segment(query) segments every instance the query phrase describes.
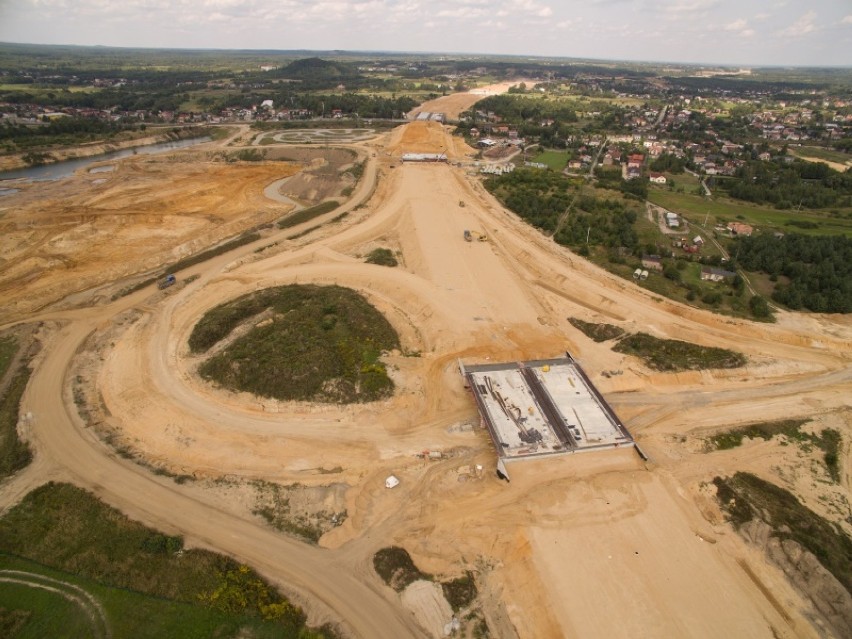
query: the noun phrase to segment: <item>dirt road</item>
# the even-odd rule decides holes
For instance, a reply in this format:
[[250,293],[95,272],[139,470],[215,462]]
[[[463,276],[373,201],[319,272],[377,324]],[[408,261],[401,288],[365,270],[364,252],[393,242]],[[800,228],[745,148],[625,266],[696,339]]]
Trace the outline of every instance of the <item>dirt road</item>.
[[[755,458],[705,454],[699,445],[706,433],[746,422],[810,415],[852,433],[846,399],[852,379],[852,323],[845,317],[781,314],[775,326],[722,317],[662,299],[571,254],[506,211],[461,169],[441,164],[396,166],[391,156],[419,136],[399,130],[361,147],[371,158],[342,222],[335,211],[304,226],[330,222],[300,238],[298,226],[188,270],[200,278],[164,294],[141,291],[107,306],[41,315],[65,322],[33,376],[24,404],[36,416],[29,428],[42,472],[69,477],[135,518],[245,560],[307,605],[312,620],[341,619],[363,638],[427,636],[373,572],[370,559],[377,547],[403,544],[427,573],[452,574],[476,568],[492,594],[486,616],[525,637],[636,635],[714,637],[743,631],[750,636],[817,636],[809,605],[760,554],[731,532],[706,488],[713,476],[747,468],[793,487],[815,507],[836,520],[805,460],[793,475],[774,470],[790,459],[774,448]],[[404,350],[386,358],[398,387],[393,399],[348,407],[284,403],[223,391],[199,380],[185,341],[203,311],[250,290],[293,282],[346,285],[361,291],[399,330]],[[486,434],[469,426],[479,420],[456,370],[456,362],[551,357],[567,350],[580,360],[654,460],[645,466],[630,452],[577,455],[555,463],[516,463],[511,486],[464,470],[478,463],[492,469],[495,455]],[[185,475],[314,484],[346,482],[348,520],[321,539],[324,548],[309,547],[271,530],[251,514],[252,504],[208,491],[201,482],[179,485],[114,455],[78,418],[68,385],[75,378],[86,380],[106,409],[97,417],[145,462]],[[628,330],[734,349],[748,355],[749,365],[741,370],[661,374],[586,338],[569,324],[568,317],[615,323]],[[394,269],[366,264],[362,256],[379,245],[398,251],[402,264]],[[446,451],[445,461],[430,464],[414,456],[425,449]],[[74,355],[92,332],[90,364]],[[488,234],[489,242],[464,242],[465,228]],[[403,483],[389,492],[382,481],[393,471]],[[599,373],[614,368],[624,373],[606,378]]]

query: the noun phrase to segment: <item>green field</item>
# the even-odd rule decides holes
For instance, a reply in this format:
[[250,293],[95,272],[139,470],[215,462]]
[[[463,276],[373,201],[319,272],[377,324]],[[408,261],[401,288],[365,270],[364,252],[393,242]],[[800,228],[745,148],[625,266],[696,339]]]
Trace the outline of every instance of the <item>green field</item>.
[[[183,639],[204,639],[211,637],[285,638],[295,636],[275,624],[245,615],[234,616],[197,605],[172,601],[147,595],[128,589],[115,588],[66,572],[51,569],[38,563],[0,553],[0,571],[14,570],[50,578],[81,588],[95,599],[105,611],[108,626],[114,638],[158,639],[162,637],[179,637]],[[0,601],[5,611],[0,613],[0,628],[8,639],[41,639],[45,637],[61,637],[98,638],[102,633],[80,606],[70,602],[58,594],[30,586],[0,582]],[[50,586],[80,596],[78,591],[51,583]],[[37,578],[14,575],[16,579],[31,580]]]
[[100,88],[92,86],[68,86],[54,87],[42,85],[26,84],[4,84],[0,83],[0,92],[17,92],[28,93],[40,98],[47,96],[48,93],[56,94],[65,91],[72,93],[92,93],[101,91]]
[[[204,550],[184,550],[181,537],[167,536],[133,521],[80,488],[51,482],[33,491],[0,519],[0,570],[16,570],[44,575],[79,587],[91,594],[104,609],[114,637],[273,637],[288,639],[305,638],[304,615],[250,569],[227,557]],[[5,610],[0,619],[20,625],[21,618],[27,618],[14,637],[99,637],[85,616],[83,633],[56,631],[54,624],[75,629],[81,625],[80,609],[56,607],[56,599],[34,594],[34,589],[0,583],[0,601]]]
[[852,155],[841,152],[830,148],[810,146],[802,146],[788,149],[793,155],[805,158],[810,158],[843,164],[852,161]]
[[17,352],[18,346],[17,339],[13,336],[7,336],[0,338],[0,380],[2,380],[7,371],[12,360]]
[[545,150],[530,160],[534,162],[545,164],[554,171],[561,171],[566,167],[568,160],[568,155],[565,151],[549,150]]
[[[717,223],[736,221],[743,221],[764,230],[769,229],[785,232],[794,232],[809,235],[844,235],[852,237],[852,210],[840,210],[839,214],[846,217],[833,217],[829,211],[809,211],[780,210],[725,198],[708,198],[687,193],[679,193],[653,187],[649,189],[648,200],[667,209],[686,216],[693,222],[703,225],[707,217],[707,228],[711,228]],[[787,223],[791,221],[802,221],[815,223],[818,228],[801,228]]]

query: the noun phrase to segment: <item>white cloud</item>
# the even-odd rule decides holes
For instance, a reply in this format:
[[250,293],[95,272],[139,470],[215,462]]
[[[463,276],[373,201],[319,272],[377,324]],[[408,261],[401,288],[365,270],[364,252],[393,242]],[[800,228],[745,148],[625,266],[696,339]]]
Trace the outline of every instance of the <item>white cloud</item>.
[[724,26],[722,30],[735,33],[740,36],[745,37],[752,37],[756,33],[754,29],[750,28],[747,21],[741,18]]
[[812,10],[802,15],[797,21],[779,32],[780,35],[790,37],[800,37],[816,31],[817,27],[814,23],[816,16],[816,12]]
[[842,24],[852,24],[852,15],[846,15],[841,21]]

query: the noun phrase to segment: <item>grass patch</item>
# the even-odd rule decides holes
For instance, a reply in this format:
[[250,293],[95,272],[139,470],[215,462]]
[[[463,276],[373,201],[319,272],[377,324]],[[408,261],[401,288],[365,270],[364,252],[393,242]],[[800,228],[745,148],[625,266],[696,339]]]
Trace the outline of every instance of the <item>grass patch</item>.
[[27,466],[33,458],[28,445],[19,438],[17,428],[21,399],[28,383],[31,373],[29,368],[22,366],[10,381],[8,388],[0,400],[0,478],[7,477]]
[[562,171],[566,167],[568,160],[568,155],[565,151],[547,150],[535,156],[531,161],[547,165],[551,169],[555,171]]
[[801,426],[809,421],[805,419],[798,420],[785,420],[770,422],[763,422],[746,425],[726,432],[720,433],[708,438],[708,446],[713,450],[726,450],[735,448],[741,445],[744,438],[769,440],[778,435],[782,435],[793,441],[805,441],[809,439],[809,434],[801,432]]
[[316,401],[346,403],[377,400],[389,396],[395,387],[379,357],[383,351],[400,348],[398,335],[388,321],[357,292],[338,286],[291,285],[264,290],[241,297],[208,311],[195,327],[189,339],[190,349],[196,353],[204,352],[228,336],[239,325],[269,310],[269,316],[218,354],[205,361],[199,368],[201,376],[229,388],[283,400]]
[[825,429],[818,435],[812,436],[812,440],[817,446],[823,450],[823,458],[830,476],[835,483],[840,483],[840,466],[839,455],[842,438],[841,433],[834,429]]
[[420,571],[415,565],[409,554],[404,548],[393,546],[381,549],[374,555],[373,560],[374,567],[378,575],[383,579],[386,584],[398,592],[402,591],[413,582],[422,579],[431,580],[431,576]]
[[183,259],[164,268],[164,273],[174,273],[203,262],[260,239],[260,235],[254,231],[240,236],[223,244],[201,252]]
[[150,277],[134,285],[132,285],[121,290],[112,296],[111,300],[113,301],[136,292],[156,282],[161,278],[158,277]]
[[[766,207],[714,195],[713,199],[708,199],[701,195],[674,192],[653,186],[648,192],[648,200],[669,210],[689,216],[690,222],[702,224],[706,217],[708,231],[716,224],[734,221],[742,221],[761,228],[788,232],[790,228],[786,224],[791,218],[804,221],[809,221],[816,225],[796,231],[808,235],[841,235],[852,236],[852,218],[841,215],[833,215],[829,210],[825,211],[805,210],[797,212]],[[848,209],[838,209],[848,213]]]
[[390,249],[384,248],[376,248],[367,255],[365,262],[373,264],[391,267],[396,267],[398,264],[398,260]]
[[677,340],[659,338],[643,333],[637,333],[624,338],[613,347],[613,351],[639,357],[649,368],[666,372],[688,370],[700,370],[717,368],[737,368],[745,365],[747,360],[744,355],[727,349],[700,346]]
[[305,230],[290,236],[287,236],[286,240],[293,240],[298,239],[307,235],[320,228],[321,228],[321,225],[316,225],[309,228]]
[[0,380],[1,382],[8,370],[10,365],[18,350],[19,345],[16,336],[11,335],[0,338]]
[[346,509],[336,512],[324,509],[318,512],[309,513],[293,507],[292,498],[295,492],[301,490],[310,490],[300,484],[284,486],[269,482],[256,482],[261,492],[254,514],[261,516],[268,523],[277,530],[293,535],[313,544],[317,544],[324,533],[340,525],[347,519]]
[[839,580],[848,591],[852,592],[852,540],[835,526],[806,507],[790,492],[748,473],[739,472],[728,478],[715,477],[714,482],[717,488],[717,498],[733,524],[737,528],[754,519],[760,519],[772,528],[774,536],[782,540],[790,539],[798,543],[816,556],[820,563]]
[[742,440],[747,437],[754,439],[759,438],[767,440],[779,435],[785,436],[788,440],[815,445],[823,451],[823,461],[832,480],[836,483],[840,483],[840,461],[839,454],[842,441],[841,433],[834,429],[826,429],[817,434],[810,434],[802,431],[801,427],[810,420],[804,419],[754,423],[736,428],[732,430],[714,435],[707,440],[707,445],[710,450],[724,450],[736,448],[742,444]]
[[803,158],[817,159],[840,164],[844,164],[851,159],[850,155],[839,151],[824,147],[807,146],[793,148],[789,150],[792,155]]
[[573,317],[567,320],[576,328],[582,332],[588,337],[596,342],[603,342],[621,337],[625,331],[621,328],[617,326],[603,323],[599,324],[587,322]]
[[281,229],[290,228],[299,224],[310,221],[319,216],[328,213],[332,211],[340,205],[338,201],[332,200],[299,211],[282,219],[277,222],[277,226]]
[[478,594],[477,588],[473,574],[468,571],[465,576],[441,583],[444,595],[454,611],[457,612],[471,605],[475,600]]
[[[131,520],[118,511],[105,505],[91,494],[71,485],[51,482],[31,492],[0,520],[0,550],[100,584],[212,610],[227,616],[244,616],[275,623],[276,636],[297,638],[304,627],[305,615],[250,569],[225,556],[203,550],[183,550],[183,538],[165,535]],[[179,636],[166,633],[158,636]]]
[[[231,615],[196,604],[175,602],[126,589],[112,587],[66,572],[51,569],[39,563],[0,553],[0,569],[21,571],[58,580],[81,588],[93,596],[104,609],[114,638],[131,637],[135,639],[158,639],[162,637],[179,637],[183,639],[206,639],[210,637],[231,637],[244,636],[259,639],[268,639],[301,636],[276,623],[245,615]],[[49,637],[97,637],[88,618],[79,607],[52,593],[39,589],[21,585],[0,583],[0,599],[3,603],[0,613],[0,632],[3,636],[18,639]]]

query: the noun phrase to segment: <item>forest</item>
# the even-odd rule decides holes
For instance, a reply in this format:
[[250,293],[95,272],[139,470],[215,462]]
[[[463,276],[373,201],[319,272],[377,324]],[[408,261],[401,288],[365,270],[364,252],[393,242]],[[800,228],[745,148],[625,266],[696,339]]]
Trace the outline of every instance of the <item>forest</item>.
[[637,211],[620,199],[600,198],[581,191],[581,181],[577,182],[556,173],[534,169],[520,169],[511,173],[490,178],[485,182],[486,188],[497,196],[509,208],[530,224],[549,234],[555,232],[554,240],[560,244],[581,249],[581,253],[585,253],[588,246],[601,246],[609,248],[625,247],[632,252],[638,249],[639,243],[633,224],[637,218]]
[[716,186],[726,191],[731,197],[759,204],[769,204],[779,209],[787,209],[801,207],[812,209],[852,206],[852,172],[841,173],[821,163],[807,162],[785,156],[769,162],[756,160],[748,161],[738,169],[733,179],[718,180]]
[[127,125],[90,118],[75,118],[67,117],[54,120],[46,124],[34,127],[18,124],[0,123],[0,147],[12,152],[52,144],[57,144],[72,140],[77,143],[91,139],[99,139],[122,131],[138,128],[134,125]]
[[852,239],[842,236],[808,236],[792,233],[779,238],[767,233],[734,239],[730,249],[739,265],[747,271],[767,273],[776,284],[772,296],[773,300],[793,310],[804,308],[815,312],[834,313],[852,313]]

